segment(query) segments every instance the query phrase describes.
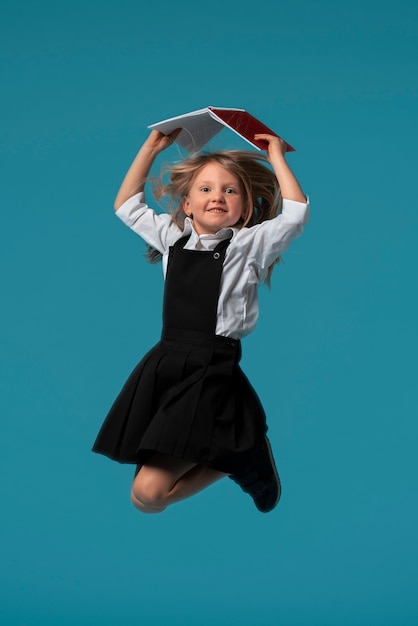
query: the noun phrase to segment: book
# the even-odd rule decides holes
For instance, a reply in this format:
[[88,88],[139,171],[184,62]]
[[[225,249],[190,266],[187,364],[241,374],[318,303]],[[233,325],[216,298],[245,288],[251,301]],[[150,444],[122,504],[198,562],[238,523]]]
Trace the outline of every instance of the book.
[[[225,108],[209,106],[198,110],[171,118],[149,125],[148,128],[158,130],[164,134],[169,134],[177,128],[183,128],[176,139],[177,143],[189,152],[199,151],[210,139],[225,127],[230,129],[258,150],[267,149],[267,142],[254,139],[254,135],[260,133],[271,134],[280,137],[277,134],[256,118],[243,109]],[[286,142],[286,151],[296,150]]]

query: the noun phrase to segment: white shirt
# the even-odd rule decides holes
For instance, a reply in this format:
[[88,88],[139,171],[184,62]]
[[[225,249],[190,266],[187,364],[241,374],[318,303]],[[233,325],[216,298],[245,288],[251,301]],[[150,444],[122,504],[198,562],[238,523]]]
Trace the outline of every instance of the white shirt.
[[309,204],[284,199],[281,215],[249,228],[225,228],[214,234],[197,234],[190,219],[186,217],[183,231],[174,223],[169,213],[157,214],[146,204],[144,193],[139,193],[130,198],[117,210],[116,215],[128,226],[151,246],[161,252],[164,276],[166,275],[169,248],[181,237],[190,233],[185,249],[212,251],[220,241],[233,235],[226,252],[218,302],[216,334],[239,339],[250,333],[256,325],[259,313],[258,300],[258,286],[266,277],[269,266],[286,250],[293,239],[301,234],[309,218]]

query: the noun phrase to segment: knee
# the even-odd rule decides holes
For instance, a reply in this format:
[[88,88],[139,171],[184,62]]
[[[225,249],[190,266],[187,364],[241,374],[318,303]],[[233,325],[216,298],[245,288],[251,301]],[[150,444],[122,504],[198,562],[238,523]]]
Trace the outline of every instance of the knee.
[[162,513],[166,507],[159,507],[146,504],[138,499],[135,495],[132,489],[131,494],[131,501],[134,506],[138,510],[143,513],[149,514],[153,514]]
[[167,501],[168,493],[155,477],[146,472],[141,475],[141,471],[135,479],[131,491],[131,499],[135,507],[144,512],[161,512],[166,508],[168,503]]

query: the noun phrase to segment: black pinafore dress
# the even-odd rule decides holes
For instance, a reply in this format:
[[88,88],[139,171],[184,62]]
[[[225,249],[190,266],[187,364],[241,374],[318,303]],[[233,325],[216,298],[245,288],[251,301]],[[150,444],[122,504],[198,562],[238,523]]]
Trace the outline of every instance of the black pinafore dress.
[[189,236],[185,236],[170,247],[164,295],[162,340],[149,351],[132,372],[110,410],[96,439],[93,450],[120,462],[142,465],[154,451],[207,466],[229,474],[237,474],[252,465],[255,450],[263,443],[267,428],[265,415],[259,398],[238,364],[241,357],[241,341],[215,334],[219,293],[225,255],[230,239],[221,241],[212,252],[183,249]]

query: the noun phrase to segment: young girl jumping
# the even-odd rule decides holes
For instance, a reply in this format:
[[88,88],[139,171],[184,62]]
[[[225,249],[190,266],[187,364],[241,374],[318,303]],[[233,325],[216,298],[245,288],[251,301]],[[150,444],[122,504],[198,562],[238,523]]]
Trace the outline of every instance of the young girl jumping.
[[158,513],[170,505],[193,495],[227,475],[252,497],[257,508],[263,512],[271,511],[280,499],[281,487],[268,439],[265,414],[257,395],[239,366],[241,351],[240,339],[253,330],[258,318],[257,290],[261,283],[269,280],[272,267],[293,239],[301,233],[308,218],[308,205],[300,186],[285,160],[285,143],[278,137],[267,134],[255,135],[255,139],[266,141],[267,157],[248,151],[226,151],[189,157],[170,168],[170,182],[161,189],[161,194],[169,195],[178,206],[172,214],[157,214],[145,204],[145,183],[155,157],[174,142],[179,130],[167,136],[153,129],[132,164],[115,199],[115,214],[150,245],[150,257],[162,258],[165,281],[162,336],[158,344],[148,352],[132,372],[106,418],[92,449],[122,463],[132,463],[137,466],[131,492],[132,503],[142,512]]

